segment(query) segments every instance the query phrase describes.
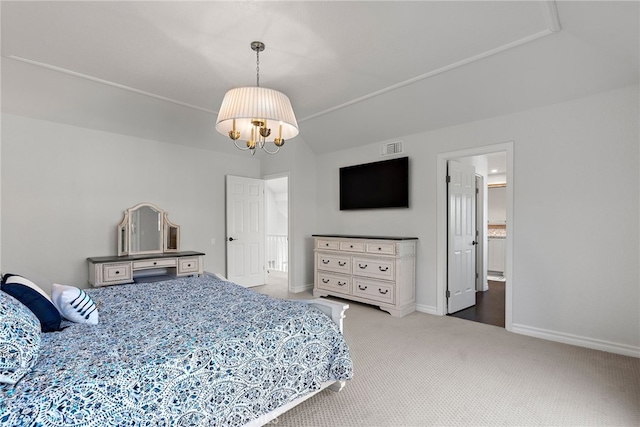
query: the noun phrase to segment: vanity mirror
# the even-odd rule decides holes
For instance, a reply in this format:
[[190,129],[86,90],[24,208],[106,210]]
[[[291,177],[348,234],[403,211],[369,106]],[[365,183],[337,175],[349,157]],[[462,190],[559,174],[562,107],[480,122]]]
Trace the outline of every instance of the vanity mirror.
[[128,255],[151,254],[170,252],[175,252],[179,251],[180,233],[180,227],[170,222],[167,217],[167,213],[155,205],[148,203],[141,203],[126,210],[122,221],[118,226],[118,256]]

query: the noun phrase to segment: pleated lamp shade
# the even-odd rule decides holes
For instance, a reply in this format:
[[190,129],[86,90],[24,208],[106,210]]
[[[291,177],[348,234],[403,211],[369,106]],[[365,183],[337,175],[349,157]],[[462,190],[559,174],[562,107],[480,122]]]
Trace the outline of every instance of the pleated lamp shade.
[[252,122],[255,118],[268,121],[266,127],[271,129],[271,135],[266,139],[271,142],[275,138],[290,139],[298,135],[299,131],[295,115],[288,97],[279,91],[255,86],[257,87],[242,87],[229,90],[225,95],[218,116],[215,129],[220,133],[228,137],[229,131],[233,130],[233,122],[235,118],[235,130],[240,132],[240,140],[247,140],[251,134]]

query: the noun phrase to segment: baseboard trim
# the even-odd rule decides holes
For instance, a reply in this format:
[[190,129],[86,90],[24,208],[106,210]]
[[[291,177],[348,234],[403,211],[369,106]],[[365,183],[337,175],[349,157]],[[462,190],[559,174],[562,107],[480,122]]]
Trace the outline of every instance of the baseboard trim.
[[416,311],[434,315],[438,315],[436,307],[425,305],[420,304],[416,304]]
[[638,347],[601,340],[581,336],[572,334],[568,334],[514,323],[511,330],[512,332],[520,334],[557,342],[579,346],[632,357],[640,358],[640,347]]

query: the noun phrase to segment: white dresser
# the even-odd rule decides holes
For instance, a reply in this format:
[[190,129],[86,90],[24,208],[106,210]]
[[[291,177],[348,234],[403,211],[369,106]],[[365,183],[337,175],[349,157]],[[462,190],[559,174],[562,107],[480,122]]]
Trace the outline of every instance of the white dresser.
[[415,262],[417,237],[391,237],[336,235],[314,235],[314,253],[315,261],[313,294],[317,297],[330,295],[375,305],[397,317],[401,317],[415,311]]
[[89,265],[89,283],[95,287],[119,284],[132,283],[137,273],[143,273],[155,270],[163,270],[171,276],[203,275],[203,259],[204,253],[191,251],[179,252],[141,255],[95,257],[87,258]]

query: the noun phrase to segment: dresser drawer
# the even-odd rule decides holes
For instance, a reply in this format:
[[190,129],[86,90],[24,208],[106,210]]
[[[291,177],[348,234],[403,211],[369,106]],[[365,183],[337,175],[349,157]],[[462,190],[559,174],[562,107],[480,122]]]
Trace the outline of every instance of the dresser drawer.
[[317,242],[317,248],[319,249],[338,250],[339,248],[339,241],[331,240],[326,240],[318,239]]
[[347,256],[336,255],[324,253],[317,253],[316,256],[317,258],[316,263],[318,270],[325,270],[349,274],[351,273],[351,258]]
[[348,295],[351,293],[351,281],[350,277],[346,276],[342,276],[329,274],[322,272],[318,272],[317,276],[318,280],[317,287],[323,289],[341,293]]
[[354,278],[353,294],[365,298],[373,300],[392,304],[395,303],[394,292],[394,285],[375,281],[357,278]]
[[117,264],[103,264],[103,282],[117,282],[125,280],[132,280],[132,272],[131,263],[121,263]]
[[199,262],[199,258],[196,257],[192,258],[178,258],[178,274],[194,273],[198,273],[200,269]]
[[339,246],[340,250],[354,252],[364,252],[365,250],[365,245],[363,242],[341,241]]
[[396,245],[393,243],[367,243],[366,248],[366,253],[372,253],[388,255],[396,255]]
[[353,257],[353,274],[360,276],[370,277],[387,280],[395,280],[395,261],[375,258]]
[[151,260],[137,261],[133,262],[133,270],[153,268],[172,267],[176,267],[176,262],[175,258],[171,259],[159,259]]

